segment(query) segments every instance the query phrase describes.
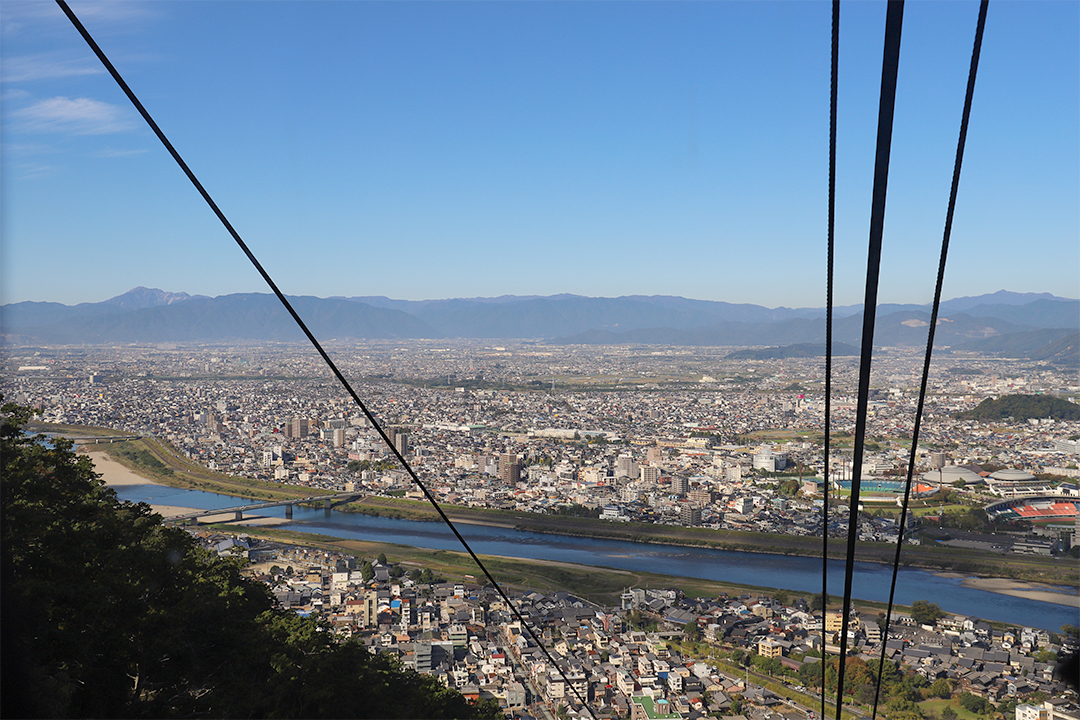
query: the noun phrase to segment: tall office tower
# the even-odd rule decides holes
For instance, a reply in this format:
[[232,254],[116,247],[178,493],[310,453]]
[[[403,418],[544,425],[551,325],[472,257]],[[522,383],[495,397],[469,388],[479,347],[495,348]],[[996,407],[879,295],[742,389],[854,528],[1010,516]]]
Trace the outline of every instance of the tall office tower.
[[646,485],[654,485],[658,483],[660,474],[658,468],[654,466],[645,466],[640,468],[641,480]]
[[398,452],[403,456],[407,455],[409,451],[409,437],[407,433],[401,432],[395,433],[394,441],[394,445]]
[[938,469],[944,467],[946,463],[946,456],[944,452],[938,451],[932,451],[929,455],[929,464],[932,469]]
[[333,430],[333,440],[334,446],[339,448],[345,446],[345,432],[344,428],[337,428]]

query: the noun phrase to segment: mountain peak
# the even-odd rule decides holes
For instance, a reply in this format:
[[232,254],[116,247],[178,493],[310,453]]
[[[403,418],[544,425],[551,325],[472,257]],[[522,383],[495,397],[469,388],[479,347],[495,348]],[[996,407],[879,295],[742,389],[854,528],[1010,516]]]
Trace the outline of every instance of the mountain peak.
[[184,292],[174,293],[155,288],[149,288],[138,286],[127,292],[109,299],[102,303],[126,310],[136,310],[169,305],[191,299],[194,297]]

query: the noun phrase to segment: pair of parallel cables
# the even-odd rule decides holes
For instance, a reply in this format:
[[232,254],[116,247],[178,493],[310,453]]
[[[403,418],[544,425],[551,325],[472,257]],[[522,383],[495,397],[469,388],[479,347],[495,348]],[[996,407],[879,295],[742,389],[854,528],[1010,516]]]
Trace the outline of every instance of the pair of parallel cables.
[[[850,502],[836,707],[837,720],[841,718],[852,578],[857,532],[859,490],[865,433],[890,150],[904,0],[888,0],[866,283],[852,483]],[[594,720],[595,713],[494,577],[473,550],[388,435],[273,280],[69,6],[64,0],[56,2],[261,276],[392,453],[499,594],[521,626]],[[988,0],[981,0],[945,226],[906,481],[874,700],[872,717],[876,717],[890,621],[914,467],[946,261]],[[825,471],[828,475],[831,422],[832,326],[835,203],[836,137],[840,1],[832,0],[832,51],[830,97],[825,410]],[[827,593],[829,507],[828,476],[824,482],[822,600],[825,605]],[[824,646],[825,634],[823,621],[822,718],[826,717]]]
[[[889,0],[887,8],[866,278],[851,486],[849,503],[844,592],[842,603],[836,702],[836,719],[841,720],[842,712],[854,565],[859,515],[859,500],[867,416],[883,230],[904,6],[904,0]],[[875,685],[872,718],[877,716],[897,579],[911,490],[917,457],[919,438],[950,238],[988,5],[988,0],[980,0],[978,16],[946,216],[916,412],[915,416],[891,579]],[[831,423],[832,320],[835,198],[837,87],[839,44],[839,0],[832,0],[832,62],[831,67],[827,266],[825,431],[822,578],[823,621],[822,626],[821,714],[826,717],[825,660],[827,597],[829,508],[829,455]]]

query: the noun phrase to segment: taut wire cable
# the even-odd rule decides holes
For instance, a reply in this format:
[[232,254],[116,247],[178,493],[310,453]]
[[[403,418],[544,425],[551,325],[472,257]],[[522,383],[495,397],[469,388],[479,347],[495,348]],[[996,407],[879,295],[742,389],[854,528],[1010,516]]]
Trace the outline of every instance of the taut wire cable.
[[825,675],[826,624],[824,618],[827,611],[828,585],[829,485],[829,458],[831,427],[831,397],[834,265],[835,212],[836,142],[838,82],[840,8],[840,0],[833,0],[832,7],[831,44],[830,101],[827,255],[825,378],[824,435],[822,537],[822,638],[820,676],[821,718],[827,718]]
[[357,405],[388,448],[453,533],[459,542],[491,583],[519,622],[584,707],[595,720],[595,714],[578,690],[569,680],[537,635],[443,510],[436,499],[393,443],[366,405],[355,391],[303,320],[206,190],[99,46],[64,0],[55,0],[59,6],[131,102],[249,260],[290,315],[340,383]]
[[887,7],[875,166],[870,224],[865,296],[863,306],[863,327],[860,351],[861,355],[849,512],[844,594],[842,607],[840,652],[837,681],[836,719],[841,720],[854,561],[857,535],[859,496],[872,359],[882,241],[886,201],[891,144],[904,5],[904,0],[889,0]]
[[917,408],[914,421],[903,502],[900,515],[895,554],[892,570],[889,598],[881,639],[881,647],[872,713],[872,718],[876,718],[878,707],[889,631],[911,488],[913,479],[934,341],[955,207],[982,42],[989,0],[981,0],[979,10],[955,159],[940,256]]

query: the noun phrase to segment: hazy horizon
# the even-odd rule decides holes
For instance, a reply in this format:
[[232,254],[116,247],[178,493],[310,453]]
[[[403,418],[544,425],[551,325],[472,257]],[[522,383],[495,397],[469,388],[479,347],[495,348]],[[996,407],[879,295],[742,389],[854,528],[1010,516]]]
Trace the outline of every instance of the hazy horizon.
[[[344,296],[338,295],[312,296],[323,299],[349,299],[366,297],[381,298],[393,301],[410,302],[435,302],[457,300],[546,299],[561,297],[571,297],[597,299],[615,299],[625,297],[669,297],[697,301],[758,305],[735,299],[713,300],[655,293],[638,293],[616,296],[595,296],[578,293],[561,293],[549,295],[521,295],[509,294],[494,296],[445,297],[441,298],[406,298],[374,295],[358,296]],[[60,303],[71,306],[79,304],[94,304],[118,298],[135,291],[144,290],[160,292],[168,294],[185,294],[191,298],[205,297],[212,298],[244,293],[223,293],[219,295],[206,295],[199,293],[190,293],[183,289],[170,289],[136,286],[126,291],[96,300],[83,300],[76,303]],[[1029,295],[1042,296],[1053,293],[1036,292],[1015,293],[1009,290],[999,290],[981,294],[952,297],[942,297],[942,301],[956,300],[1008,293],[1019,295]],[[824,304],[803,306],[762,305],[769,309],[786,308],[796,310],[825,308]],[[894,303],[883,301],[878,305],[907,304],[930,305],[929,301],[925,303]],[[834,306],[847,308],[862,306],[861,302]],[[269,289],[248,291],[255,294],[272,294]],[[1053,295],[1055,300],[1076,300],[1079,299]],[[51,300],[29,302],[59,302]],[[286,293],[292,297],[296,294]]]

